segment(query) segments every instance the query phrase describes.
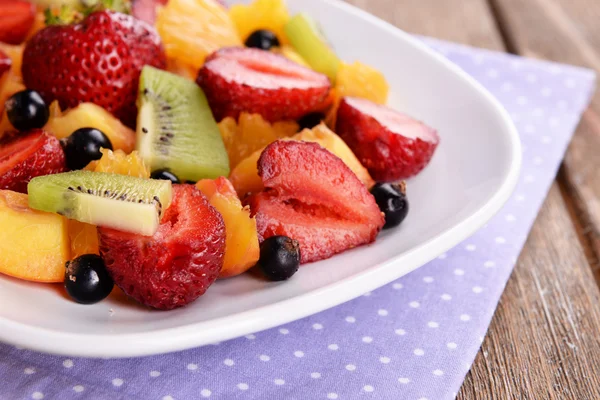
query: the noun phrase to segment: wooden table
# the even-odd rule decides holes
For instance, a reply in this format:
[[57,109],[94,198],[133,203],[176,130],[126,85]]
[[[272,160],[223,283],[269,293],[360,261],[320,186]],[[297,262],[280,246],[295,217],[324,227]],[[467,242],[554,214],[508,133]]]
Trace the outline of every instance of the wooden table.
[[[479,354],[458,395],[458,399],[600,399],[600,210],[600,90],[583,118],[505,291]],[[600,72],[600,0],[346,0],[407,31],[480,47],[588,67]]]

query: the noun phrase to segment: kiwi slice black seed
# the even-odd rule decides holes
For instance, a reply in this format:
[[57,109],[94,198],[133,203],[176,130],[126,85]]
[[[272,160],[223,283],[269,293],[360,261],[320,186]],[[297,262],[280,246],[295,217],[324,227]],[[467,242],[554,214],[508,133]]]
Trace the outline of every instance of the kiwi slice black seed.
[[206,178],[215,178],[229,175],[229,159],[220,132],[202,89],[193,82],[174,74],[145,65],[141,73],[138,97],[137,148],[145,163],[153,170],[167,169],[173,173],[182,181],[196,181]]
[[28,183],[29,206],[33,209],[60,214],[68,218],[95,225],[150,236],[157,231],[161,216],[171,203],[172,189],[170,181],[146,179],[117,174],[86,171],[75,171],[65,173],[36,177]]

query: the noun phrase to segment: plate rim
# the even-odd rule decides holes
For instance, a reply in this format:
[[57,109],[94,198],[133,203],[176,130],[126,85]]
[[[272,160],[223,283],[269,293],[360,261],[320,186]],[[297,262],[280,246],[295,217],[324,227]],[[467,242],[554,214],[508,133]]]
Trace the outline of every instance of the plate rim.
[[[148,332],[107,335],[78,333],[71,333],[28,325],[0,316],[0,341],[33,350],[58,355],[101,358],[123,358],[155,355],[204,346],[258,332],[298,320],[344,303],[391,282],[422,266],[444,252],[454,247],[479,229],[501,209],[514,191],[519,178],[522,161],[521,145],[518,132],[508,113],[496,98],[478,82],[459,67],[436,52],[416,37],[365,11],[340,0],[321,0],[348,13],[355,15],[386,30],[390,35],[398,37],[408,45],[426,54],[431,60],[451,70],[454,75],[480,94],[500,116],[508,135],[511,157],[509,170],[504,179],[489,199],[467,217],[452,227],[402,254],[395,256],[364,271],[321,288],[275,303],[226,316],[173,328],[167,328]],[[407,267],[396,273],[392,266],[401,259],[406,259]],[[176,337],[176,340],[164,340],[166,336]],[[292,313],[284,312],[290,309],[302,310]]]

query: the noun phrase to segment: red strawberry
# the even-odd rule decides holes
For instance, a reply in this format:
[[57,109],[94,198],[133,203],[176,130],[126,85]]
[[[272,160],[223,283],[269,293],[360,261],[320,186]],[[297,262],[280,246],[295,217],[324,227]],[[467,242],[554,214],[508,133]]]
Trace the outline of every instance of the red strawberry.
[[196,82],[203,88],[215,117],[219,121],[228,116],[237,118],[241,112],[258,113],[271,122],[287,119],[296,119],[315,111],[321,111],[329,105],[330,82],[326,76],[299,65],[277,54],[253,48],[225,48],[213,53],[199,72]]
[[0,79],[3,79],[2,78],[6,72],[10,70],[12,63],[12,59],[1,50],[0,51]]
[[216,279],[222,269],[225,247],[225,227],[222,216],[211,206],[205,196],[194,185],[173,185],[173,201],[163,216],[158,231],[151,237],[127,233],[105,228],[98,228],[100,253],[115,283],[129,296],[146,306],[166,310],[184,306],[201,296]]
[[83,102],[93,102],[109,111],[131,127],[135,124],[136,114],[136,101],[140,71],[144,65],[150,65],[160,68],[165,68],[166,60],[160,39],[153,27],[131,16],[111,11],[101,11],[93,13],[80,23],[73,25],[55,25],[46,27],[38,32],[28,41],[24,51],[22,69],[25,85],[30,89],[38,91],[48,104],[55,99],[59,101],[62,108],[74,107]]
[[346,97],[342,99],[337,113],[336,132],[349,146],[374,179],[378,181],[396,181],[408,178],[420,172],[429,162],[439,142],[439,137],[436,131],[423,123],[387,107],[379,105],[363,99]]
[[53,136],[39,129],[23,133],[16,133],[3,138],[0,142],[0,189],[7,189],[27,194],[27,185],[32,178],[66,171],[65,156],[59,141]]
[[34,4],[23,0],[0,0],[0,42],[12,44],[18,44],[24,41],[34,22],[36,9]]
[[300,243],[302,263],[320,260],[357,246],[373,242],[384,224],[384,218],[372,195],[343,161],[315,143],[292,141],[275,141],[264,150],[258,162],[259,173],[266,189],[258,194],[250,196],[247,201],[256,217],[259,235],[261,240],[278,235],[291,237]]

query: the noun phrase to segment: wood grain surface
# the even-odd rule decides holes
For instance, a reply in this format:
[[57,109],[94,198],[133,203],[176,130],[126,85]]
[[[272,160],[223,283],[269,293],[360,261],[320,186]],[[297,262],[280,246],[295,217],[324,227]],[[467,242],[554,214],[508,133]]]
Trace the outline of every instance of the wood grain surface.
[[[600,271],[600,104],[600,94],[586,113],[570,147],[558,178],[552,187],[506,289],[480,352],[458,395],[458,399],[600,399]],[[485,48],[590,67],[600,71],[600,0],[346,0],[407,31]]]

